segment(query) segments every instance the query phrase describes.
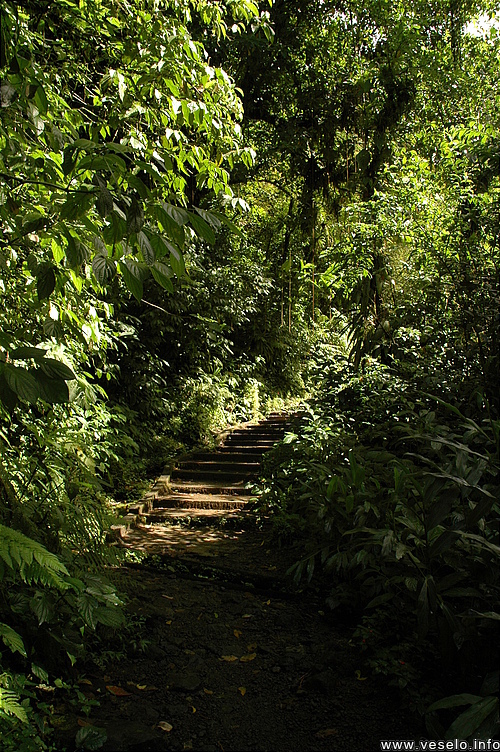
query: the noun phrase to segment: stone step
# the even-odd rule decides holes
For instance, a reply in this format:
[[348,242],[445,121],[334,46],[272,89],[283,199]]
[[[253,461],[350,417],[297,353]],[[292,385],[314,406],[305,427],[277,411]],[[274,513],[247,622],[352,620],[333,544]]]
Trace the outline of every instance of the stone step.
[[215,522],[221,518],[238,518],[248,513],[243,509],[195,509],[191,508],[187,509],[180,509],[173,508],[171,509],[160,509],[149,514],[147,518],[150,523],[156,523],[169,522],[173,524],[177,521],[188,519],[194,522],[200,519],[207,525],[213,520]]
[[249,470],[245,472],[240,471],[199,469],[175,469],[171,475],[171,482],[174,483],[178,480],[187,480],[200,482],[209,481],[223,481],[236,482],[244,480],[248,480],[255,475],[255,470]]
[[281,413],[273,413],[268,418],[257,423],[238,428],[226,435],[224,442],[212,451],[199,450],[177,460],[178,467],[173,470],[169,477],[167,473],[156,482],[154,491],[137,512],[152,525],[164,523],[177,524],[185,520],[195,524],[198,519],[202,525],[216,524],[221,517],[237,520],[239,516],[248,514],[247,504],[254,491],[252,480],[258,475],[263,455],[274,447],[284,436],[290,425],[290,415]]
[[267,439],[272,439],[276,437],[278,438],[284,435],[284,431],[281,429],[271,429],[265,430],[260,427],[256,427],[254,428],[250,427],[245,429],[234,429],[226,438],[245,436],[260,437]]
[[282,426],[290,423],[290,419],[287,417],[282,418],[277,418],[267,419],[259,421],[256,425],[267,426],[265,425],[278,426]]
[[242,509],[248,502],[248,497],[224,494],[201,494],[173,494],[163,497],[159,497],[154,500],[154,510],[148,514],[156,514],[157,511],[163,509],[183,508],[188,509]]
[[231,461],[227,461],[220,460],[213,454],[211,459],[203,460],[196,459],[180,461],[175,471],[180,470],[191,470],[217,472],[222,472],[239,473],[243,475],[256,472],[260,469],[260,462],[242,462],[237,460]]
[[210,462],[219,460],[224,463],[255,463],[260,464],[262,452],[246,451],[238,452],[232,447],[221,450],[217,449],[212,452],[194,452],[190,455],[188,460],[179,460],[183,465],[185,461],[190,462],[194,460]]
[[233,443],[221,445],[217,448],[217,452],[226,453],[258,453],[261,455],[269,450],[275,443],[255,444],[252,442],[245,444],[234,442]]
[[277,439],[265,439],[261,437],[254,438],[250,436],[239,436],[232,439],[228,438],[224,445],[228,447],[235,447],[233,446],[243,447],[248,446],[260,449],[268,450],[275,446],[278,441]]
[[170,484],[170,490],[174,493],[201,494],[247,495],[252,495],[252,487],[245,487],[248,482],[246,479],[230,485],[225,485],[220,483],[207,481],[208,482],[194,481],[172,480]]

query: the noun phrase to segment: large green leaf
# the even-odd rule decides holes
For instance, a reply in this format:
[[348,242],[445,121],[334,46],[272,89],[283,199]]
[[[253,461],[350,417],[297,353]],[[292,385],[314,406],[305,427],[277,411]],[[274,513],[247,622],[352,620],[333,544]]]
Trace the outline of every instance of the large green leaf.
[[116,272],[116,262],[112,259],[109,258],[106,250],[106,253],[99,253],[95,255],[92,264],[92,270],[99,285],[104,286],[112,280]]
[[134,197],[128,210],[127,215],[127,229],[128,233],[138,233],[141,229],[144,223],[144,208],[141,200]]
[[17,407],[18,403],[18,398],[16,394],[8,385],[4,375],[1,372],[0,377],[0,399],[7,410],[11,413]]
[[356,161],[360,171],[363,172],[367,169],[371,159],[371,153],[366,149],[362,149],[356,156]]
[[193,213],[189,212],[189,222],[196,232],[198,236],[205,240],[212,245],[215,244],[215,235],[214,231],[210,225],[203,219],[199,216]]
[[65,252],[68,264],[72,269],[77,270],[90,258],[90,251],[84,242],[68,233],[67,237],[68,239],[68,243]]
[[6,624],[0,622],[0,636],[7,647],[13,652],[18,652],[25,657],[27,657],[25,646],[21,636],[16,631]]
[[[209,213],[211,217],[212,215],[234,233],[239,236],[243,236],[242,230],[233,222],[229,219],[223,214],[215,211]],[[211,223],[208,217],[204,217],[207,222]],[[197,209],[195,210],[199,213],[201,213],[201,210]],[[200,216],[204,216],[203,214]]]
[[67,199],[61,208],[60,213],[60,218],[63,220],[68,220],[72,221],[80,217],[86,213],[95,200],[95,193],[87,191],[77,191]]
[[156,259],[161,259],[170,252],[170,248],[168,248],[167,242],[159,235],[155,233],[149,232],[148,235],[149,239],[154,251]]
[[36,370],[34,373],[38,385],[40,398],[50,404],[63,404],[69,401],[69,390],[66,381],[62,378],[58,378],[51,376],[49,376],[41,370]]
[[40,361],[41,368],[49,377],[60,378],[67,380],[72,380],[76,378],[76,376],[70,368],[63,363],[55,359],[45,358]]
[[155,254],[151,243],[146,234],[142,230],[137,233],[137,239],[142,255],[144,262],[149,265],[153,264],[155,260]]
[[467,739],[475,735],[473,734],[489,716],[498,712],[499,701],[497,697],[487,697],[481,699],[460,715],[451,725],[445,735],[445,739]]
[[101,186],[97,197],[96,206],[97,210],[101,217],[105,217],[112,211],[113,207],[113,197],[111,193],[107,187]]
[[154,215],[167,235],[178,245],[182,248],[184,246],[185,236],[183,226],[184,222],[176,222],[163,206],[159,205],[155,205],[152,210]]
[[34,100],[39,110],[40,114],[44,115],[47,113],[48,107],[47,97],[44,89],[40,83],[37,87],[35,93]]
[[20,359],[24,360],[32,358],[39,361],[45,357],[47,350],[36,347],[29,347],[25,346],[14,349],[10,353],[10,359]]
[[112,245],[118,243],[123,239],[127,231],[127,227],[126,220],[119,214],[117,210],[111,212],[109,220],[109,224],[104,226],[102,232],[103,239],[107,245]]
[[123,613],[119,608],[103,606],[99,606],[95,608],[94,613],[96,621],[108,626],[116,629],[122,626],[125,620]]
[[163,202],[163,207],[168,216],[178,225],[181,226],[185,224],[189,221],[190,215],[188,211],[180,207],[175,206],[166,202]]
[[4,376],[8,386],[22,401],[33,403],[37,400],[40,395],[37,382],[33,375],[26,369],[17,367],[7,362],[4,367]]
[[82,750],[86,750],[89,752],[100,750],[107,740],[107,734],[106,729],[90,725],[79,728],[75,738],[76,749],[79,751]]
[[50,262],[43,262],[38,267],[36,271],[37,285],[37,293],[40,300],[48,298],[54,290],[56,285],[56,277],[54,267]]
[[141,199],[148,199],[151,193],[149,189],[141,179],[138,175],[127,175],[127,181],[129,185],[136,190],[139,195]]
[[194,211],[208,224],[216,231],[220,229],[222,224],[221,216],[224,216],[216,212],[204,210],[198,207],[193,207]]
[[160,261],[156,261],[151,267],[151,272],[154,279],[159,284],[165,289],[172,293],[173,293],[174,289],[173,284],[171,278],[173,273],[170,267]]
[[61,322],[55,319],[50,316],[47,316],[43,324],[43,329],[45,336],[53,338],[58,339],[62,336],[63,328]]
[[143,298],[143,274],[137,262],[128,259],[126,260],[120,261],[120,268],[126,285],[130,291],[139,302]]
[[426,712],[433,712],[440,709],[445,709],[473,704],[481,700],[481,696],[469,694],[470,693],[462,693],[464,694],[455,695],[444,698],[434,703],[428,708]]
[[177,249],[173,248],[172,247],[170,255],[170,264],[173,271],[178,278],[184,277],[185,273],[185,266],[183,256]]

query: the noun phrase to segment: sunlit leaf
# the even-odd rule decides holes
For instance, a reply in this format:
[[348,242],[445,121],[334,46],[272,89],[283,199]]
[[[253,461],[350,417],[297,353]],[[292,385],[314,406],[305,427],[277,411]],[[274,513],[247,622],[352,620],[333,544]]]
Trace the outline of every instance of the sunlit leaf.
[[119,686],[110,685],[106,685],[106,689],[112,694],[116,696],[129,696],[132,694],[131,693]]
[[241,655],[240,661],[243,662],[248,662],[253,661],[256,657],[256,653],[254,652],[252,653],[246,654],[242,656]]
[[168,732],[172,731],[173,727],[171,724],[165,721],[160,721],[158,724],[158,728],[166,732]]

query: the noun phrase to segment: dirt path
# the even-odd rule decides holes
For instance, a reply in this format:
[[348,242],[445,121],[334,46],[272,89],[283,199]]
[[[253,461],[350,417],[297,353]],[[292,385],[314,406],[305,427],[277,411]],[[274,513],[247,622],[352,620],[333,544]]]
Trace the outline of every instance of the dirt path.
[[274,415],[259,424],[246,425],[227,435],[217,449],[184,457],[160,481],[140,524],[120,538],[119,544],[149,555],[140,566],[115,570],[115,582],[128,599],[127,609],[139,625],[125,647],[104,669],[89,665],[82,689],[89,699],[99,699],[100,705],[90,714],[89,723],[106,730],[107,740],[102,749],[109,752],[140,752],[170,750],[193,750],[200,752],[308,752],[334,750],[349,752],[377,752],[381,739],[411,738],[413,721],[399,708],[397,694],[365,674],[359,651],[349,643],[349,633],[325,614],[324,596],[310,588],[297,589],[285,573],[298,557],[298,550],[280,548],[256,526],[247,510],[251,478],[256,476],[262,454],[283,436],[289,421],[288,416]]
[[[330,622],[323,610],[323,598],[311,591],[294,592],[284,573],[295,553],[269,546],[258,530],[204,531],[176,527],[177,540],[146,567],[123,568],[117,571],[117,584],[129,596],[128,610],[144,622],[135,642],[144,637],[149,641],[143,653],[132,653],[103,670],[89,668],[84,692],[100,700],[100,706],[89,717],[93,725],[107,729],[108,740],[102,749],[111,752],[139,752],[169,750],[194,750],[198,752],[307,752],[333,750],[369,752],[379,750],[379,739],[412,737],[411,722],[399,708],[396,695],[372,678],[363,676],[360,655],[349,643],[347,634]],[[163,549],[166,531],[162,525],[137,529],[132,545]],[[181,544],[184,533],[188,542],[197,539],[197,550]]]

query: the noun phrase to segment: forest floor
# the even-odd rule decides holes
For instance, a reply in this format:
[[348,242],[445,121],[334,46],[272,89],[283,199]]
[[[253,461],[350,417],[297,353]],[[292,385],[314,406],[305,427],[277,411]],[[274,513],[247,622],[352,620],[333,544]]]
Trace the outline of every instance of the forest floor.
[[[141,564],[117,568],[113,579],[127,599],[127,610],[139,626],[120,656],[104,665],[90,664],[80,686],[89,700],[99,699],[89,718],[79,718],[79,725],[89,724],[106,729],[107,741],[101,749],[110,752],[138,752],[170,750],[194,750],[198,752],[306,752],[333,750],[368,752],[380,750],[380,739],[417,738],[422,730],[415,719],[401,707],[397,692],[373,676],[365,674],[359,649],[349,643],[349,630],[336,623],[326,611],[322,594],[309,586],[295,587],[285,572],[298,556],[293,548],[280,548],[262,531],[247,523],[231,527],[188,527],[184,525],[145,525],[132,531],[123,545],[150,554]],[[140,640],[148,641],[138,650]]]

